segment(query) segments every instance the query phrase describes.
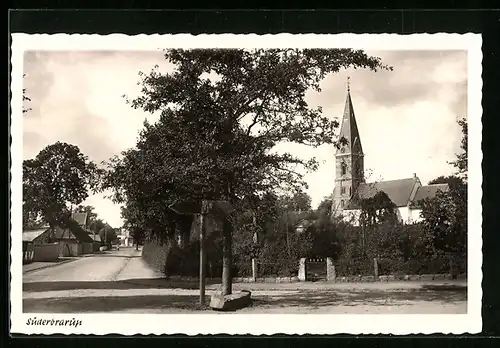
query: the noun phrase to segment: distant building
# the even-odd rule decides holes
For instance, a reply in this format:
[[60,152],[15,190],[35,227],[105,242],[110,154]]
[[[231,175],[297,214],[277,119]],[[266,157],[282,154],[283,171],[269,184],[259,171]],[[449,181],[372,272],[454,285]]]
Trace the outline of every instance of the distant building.
[[434,197],[440,191],[449,191],[448,184],[422,185],[416,174],[411,177],[402,179],[369,183],[365,183],[364,170],[364,156],[349,88],[347,96],[341,127],[340,136],[346,138],[348,143],[337,150],[335,155],[336,169],[335,186],[332,197],[332,216],[340,216],[358,225],[360,213],[359,200],[373,197],[379,192],[385,192],[397,208],[397,214],[400,221],[406,223],[413,223],[420,220],[420,211],[414,203],[426,198]]

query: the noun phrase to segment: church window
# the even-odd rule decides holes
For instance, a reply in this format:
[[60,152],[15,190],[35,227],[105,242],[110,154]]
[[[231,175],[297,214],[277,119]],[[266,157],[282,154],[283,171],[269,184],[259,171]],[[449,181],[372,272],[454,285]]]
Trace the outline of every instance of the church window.
[[344,200],[341,200],[340,203],[341,210],[342,209],[344,208]]
[[341,166],[341,172],[342,174],[340,175],[345,175],[347,170],[347,165],[344,163],[342,163]]
[[352,194],[351,191],[351,187],[349,187],[349,196],[353,195]]
[[346,188],[345,187],[341,187],[341,194],[345,194],[346,190]]

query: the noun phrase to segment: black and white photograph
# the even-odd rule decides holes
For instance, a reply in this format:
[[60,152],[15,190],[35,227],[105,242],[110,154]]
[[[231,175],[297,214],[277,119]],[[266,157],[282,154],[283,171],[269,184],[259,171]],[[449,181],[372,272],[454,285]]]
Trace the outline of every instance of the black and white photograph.
[[[12,42],[12,209],[11,282],[12,330],[21,333],[141,333],[322,334],[345,333],[472,333],[481,331],[481,38],[476,35],[228,35],[172,35],[135,37],[123,35],[14,35]],[[119,321],[108,319],[120,313]]]

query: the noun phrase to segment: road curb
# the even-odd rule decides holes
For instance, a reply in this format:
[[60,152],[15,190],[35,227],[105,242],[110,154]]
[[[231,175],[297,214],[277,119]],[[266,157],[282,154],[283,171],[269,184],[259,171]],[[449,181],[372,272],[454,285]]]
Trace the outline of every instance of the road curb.
[[41,267],[29,270],[23,271],[23,274],[31,273],[37,271],[44,269],[49,268],[55,267],[66,263],[73,262],[81,258],[77,258],[75,259],[65,260],[54,264],[48,265]]

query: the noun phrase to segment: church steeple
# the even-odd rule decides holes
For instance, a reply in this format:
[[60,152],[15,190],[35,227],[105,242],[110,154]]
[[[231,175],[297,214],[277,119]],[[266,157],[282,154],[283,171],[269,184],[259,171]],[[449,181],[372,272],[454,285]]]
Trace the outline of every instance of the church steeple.
[[364,154],[362,148],[359,131],[357,125],[350,90],[349,80],[348,79],[347,94],[341,126],[340,137],[347,139],[347,144],[342,146],[337,150],[335,155],[336,165],[335,188],[333,198],[333,207],[335,215],[341,214],[343,209],[346,207],[350,200],[357,192],[359,185],[364,182]]
[[357,125],[353,106],[350,91],[350,85],[348,84],[347,96],[345,104],[343,116],[341,124],[340,136],[347,140],[348,144],[344,146],[337,150],[337,154],[344,153],[363,154],[359,133]]

